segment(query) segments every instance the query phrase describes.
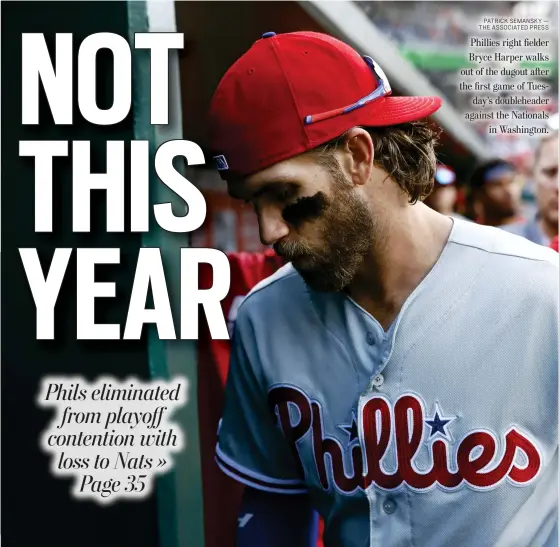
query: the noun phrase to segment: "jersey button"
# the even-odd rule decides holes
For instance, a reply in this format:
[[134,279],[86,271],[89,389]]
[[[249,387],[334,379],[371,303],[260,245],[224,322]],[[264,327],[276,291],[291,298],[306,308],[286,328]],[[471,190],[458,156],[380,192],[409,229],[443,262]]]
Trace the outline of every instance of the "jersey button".
[[382,374],[379,374],[373,378],[372,385],[377,388],[378,388],[383,385],[384,381],[384,378]]
[[372,345],[376,344],[375,343],[375,337],[373,333],[371,332],[367,332],[366,337],[367,344]]
[[383,509],[386,514],[392,514],[394,513],[396,509],[396,505],[395,501],[390,498],[386,499],[383,503]]

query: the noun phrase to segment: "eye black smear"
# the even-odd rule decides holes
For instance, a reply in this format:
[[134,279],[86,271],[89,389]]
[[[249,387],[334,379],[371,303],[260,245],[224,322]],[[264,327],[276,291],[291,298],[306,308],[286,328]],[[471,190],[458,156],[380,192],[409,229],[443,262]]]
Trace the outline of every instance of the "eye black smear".
[[298,198],[294,203],[288,205],[283,209],[282,214],[285,221],[295,226],[300,225],[301,223],[319,218],[330,205],[326,196],[323,192],[319,192],[312,196]]

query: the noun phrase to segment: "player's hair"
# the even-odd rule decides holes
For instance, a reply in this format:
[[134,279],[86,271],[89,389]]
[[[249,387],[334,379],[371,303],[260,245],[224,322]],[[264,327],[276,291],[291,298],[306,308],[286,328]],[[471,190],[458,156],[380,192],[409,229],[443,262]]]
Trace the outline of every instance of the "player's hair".
[[[385,127],[363,127],[371,136],[374,148],[374,164],[385,171],[402,189],[409,196],[409,202],[413,204],[426,198],[433,189],[437,162],[435,150],[441,132],[426,121],[422,120]],[[335,172],[339,171],[340,167],[333,153],[344,142],[347,132],[341,136],[318,147],[311,152],[316,156],[319,163],[328,169]]]

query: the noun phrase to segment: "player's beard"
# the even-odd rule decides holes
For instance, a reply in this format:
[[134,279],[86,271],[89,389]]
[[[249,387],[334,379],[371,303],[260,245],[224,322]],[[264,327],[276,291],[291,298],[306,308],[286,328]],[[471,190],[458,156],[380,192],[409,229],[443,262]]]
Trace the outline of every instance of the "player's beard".
[[325,292],[342,291],[350,285],[363,264],[365,256],[371,248],[375,227],[372,215],[366,203],[342,177],[342,173],[335,173],[333,177],[333,194],[327,198],[327,205],[321,215],[311,222],[319,229],[320,246],[313,246],[303,241],[282,241],[274,245],[276,252],[290,261],[308,286],[316,291]]

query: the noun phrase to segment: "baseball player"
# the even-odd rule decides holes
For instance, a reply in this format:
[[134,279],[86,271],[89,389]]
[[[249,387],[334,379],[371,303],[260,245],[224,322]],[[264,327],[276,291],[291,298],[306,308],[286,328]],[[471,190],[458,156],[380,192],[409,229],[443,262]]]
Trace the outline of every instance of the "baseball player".
[[309,32],[277,34],[265,33],[224,75],[211,102],[210,125],[215,161],[231,195],[252,204],[258,218],[261,240],[291,262],[254,288],[238,309],[216,457],[222,471],[246,485],[237,540],[239,546],[294,547],[313,545],[317,511],[325,520],[325,547],[536,547],[557,545],[557,314],[558,253],[501,230],[440,215],[421,202],[431,189],[436,163],[434,148],[437,134],[423,121],[442,105],[438,97],[392,97],[390,86],[378,63],[330,36]]

